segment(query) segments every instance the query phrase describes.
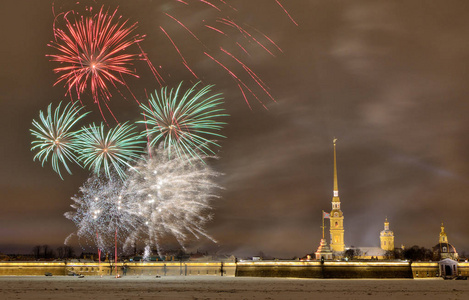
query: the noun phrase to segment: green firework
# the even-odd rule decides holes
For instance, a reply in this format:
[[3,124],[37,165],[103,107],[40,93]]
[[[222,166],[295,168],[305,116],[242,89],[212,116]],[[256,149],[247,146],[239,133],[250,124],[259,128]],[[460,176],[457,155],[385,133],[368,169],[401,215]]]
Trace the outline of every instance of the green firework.
[[197,83],[184,93],[180,91],[182,85],[182,81],[177,88],[169,91],[167,87],[161,89],[160,94],[156,91],[151,96],[148,102],[148,106],[144,105],[139,106],[143,109],[142,115],[146,118],[138,123],[145,123],[147,128],[146,132],[149,138],[149,143],[152,147],[161,142],[162,142],[165,149],[173,149],[178,156],[192,157],[197,156],[198,151],[204,154],[214,153],[210,146],[220,146],[210,138],[225,137],[218,133],[226,123],[218,121],[219,117],[228,116],[221,107],[223,103],[221,94],[211,94],[211,84],[196,91]]
[[123,181],[126,177],[125,172],[126,167],[131,167],[130,163],[138,160],[143,152],[143,145],[147,142],[143,140],[143,136],[139,134],[135,131],[135,126],[125,123],[105,132],[105,127],[102,123],[98,126],[93,123],[87,127],[83,127],[79,137],[78,143],[80,147],[79,161],[83,162],[84,166],[99,176],[102,171],[109,177],[113,168]]
[[89,113],[87,112],[80,115],[80,111],[84,108],[75,103],[68,103],[61,112],[61,102],[52,113],[52,102],[47,109],[47,114],[40,110],[39,121],[33,120],[32,124],[34,128],[30,129],[33,139],[31,151],[38,151],[32,160],[37,159],[42,162],[42,167],[50,157],[53,169],[63,179],[62,175],[60,171],[61,164],[69,174],[72,174],[67,163],[68,162],[73,162],[80,165],[77,159],[78,146],[77,143],[78,131],[72,131],[73,126],[81,119]]

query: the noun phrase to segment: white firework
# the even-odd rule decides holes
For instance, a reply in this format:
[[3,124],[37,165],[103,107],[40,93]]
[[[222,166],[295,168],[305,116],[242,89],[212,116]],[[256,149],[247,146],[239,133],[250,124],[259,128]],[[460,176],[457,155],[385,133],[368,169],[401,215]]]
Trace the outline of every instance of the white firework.
[[221,188],[213,181],[220,174],[209,167],[204,161],[207,157],[200,153],[202,160],[197,157],[188,158],[168,155],[170,150],[160,147],[142,160],[131,170],[126,183],[126,193],[133,202],[132,211],[138,234],[133,237],[137,238],[147,246],[154,247],[160,252],[160,241],[163,236],[169,235],[174,236],[183,248],[187,240],[192,237],[198,238],[204,236],[214,241],[205,231],[203,226],[212,217],[209,213],[211,200],[218,197],[215,192]]
[[65,213],[65,217],[73,221],[77,227],[77,232],[72,234],[66,239],[66,243],[75,233],[81,242],[92,243],[98,247],[98,249],[108,252],[112,252],[116,242],[120,244],[124,244],[131,240],[134,233],[135,235],[135,223],[134,216],[131,212],[131,206],[130,199],[124,195],[125,190],[124,185],[121,179],[114,175],[109,177],[105,176],[98,177],[94,176],[88,179],[80,189],[80,195],[76,195],[71,199],[75,202],[70,206],[76,210]]

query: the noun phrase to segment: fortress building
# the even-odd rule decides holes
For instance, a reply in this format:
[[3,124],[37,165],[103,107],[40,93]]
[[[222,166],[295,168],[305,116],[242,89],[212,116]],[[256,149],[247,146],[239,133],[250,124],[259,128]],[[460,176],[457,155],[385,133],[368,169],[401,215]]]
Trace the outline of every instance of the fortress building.
[[333,191],[332,206],[332,210],[330,214],[330,224],[331,250],[335,252],[341,252],[345,251],[344,236],[344,225],[343,223],[344,217],[340,207],[341,202],[340,201],[338,187],[337,170],[336,149],[336,145],[337,139],[333,139],[334,163],[334,182]]
[[382,250],[389,251],[393,251],[394,249],[394,236],[393,231],[389,230],[389,223],[387,219],[387,217],[384,223],[384,230],[380,232],[380,246]]

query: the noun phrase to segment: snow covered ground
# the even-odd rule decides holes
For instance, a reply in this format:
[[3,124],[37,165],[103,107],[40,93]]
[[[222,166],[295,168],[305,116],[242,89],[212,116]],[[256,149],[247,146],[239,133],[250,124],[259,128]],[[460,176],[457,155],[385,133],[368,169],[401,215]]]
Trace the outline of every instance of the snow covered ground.
[[446,281],[439,279],[373,279],[349,279],[345,280],[321,279],[256,278],[237,277],[198,276],[176,277],[171,276],[158,278],[151,276],[127,276],[122,278],[89,276],[83,278],[64,276],[0,276],[0,299],[100,299],[104,300],[109,299],[207,299],[469,299],[469,281]]

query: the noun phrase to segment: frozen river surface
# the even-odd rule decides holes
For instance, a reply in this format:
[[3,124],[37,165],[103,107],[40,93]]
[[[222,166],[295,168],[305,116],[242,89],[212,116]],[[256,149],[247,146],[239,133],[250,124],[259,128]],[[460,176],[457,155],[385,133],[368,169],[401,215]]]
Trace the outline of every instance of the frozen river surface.
[[63,276],[1,276],[0,281],[0,299],[75,299],[79,300],[92,299],[133,299],[266,299],[469,299],[469,281],[446,281],[438,279],[403,279],[383,280],[355,279],[341,280],[323,279],[253,278],[202,276],[175,277],[131,276],[119,278],[109,277],[86,277],[82,278]]

